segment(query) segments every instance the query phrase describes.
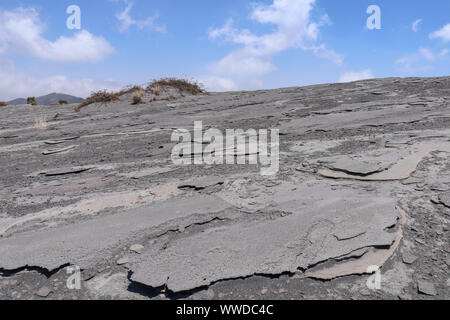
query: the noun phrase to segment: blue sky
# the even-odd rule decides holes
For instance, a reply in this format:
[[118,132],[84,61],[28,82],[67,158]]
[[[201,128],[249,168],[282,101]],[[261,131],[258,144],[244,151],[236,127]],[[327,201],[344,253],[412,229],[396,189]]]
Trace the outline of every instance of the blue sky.
[[[396,0],[272,0],[240,1],[198,0],[182,1],[115,0],[27,1],[3,0],[0,4],[0,101],[58,91],[85,97],[92,91],[106,88],[117,89],[129,84],[142,84],[154,78],[170,76],[180,76],[197,79],[212,91],[272,88],[395,76],[433,76],[450,75],[450,0],[418,1]],[[68,30],[66,8],[76,4],[81,10],[81,29]],[[370,30],[365,23],[370,15],[366,11],[369,5],[378,5],[381,11],[381,29]]]

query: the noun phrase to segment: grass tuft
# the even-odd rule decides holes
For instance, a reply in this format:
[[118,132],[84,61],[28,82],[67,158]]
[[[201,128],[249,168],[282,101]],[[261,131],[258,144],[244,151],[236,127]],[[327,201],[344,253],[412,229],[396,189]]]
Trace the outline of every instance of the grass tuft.
[[94,92],[80,104],[75,108],[75,111],[78,112],[84,107],[85,107],[91,104],[98,103],[106,104],[118,100],[118,97],[113,93],[106,90],[102,90],[100,91]]
[[0,101],[0,107],[8,106],[8,102],[4,102]]
[[161,89],[160,85],[156,84],[157,85],[149,85],[148,89],[151,90],[153,95],[158,96],[161,94]]
[[48,127],[47,119],[46,116],[43,115],[35,119],[35,128],[38,130],[42,131],[47,129]]
[[[74,109],[78,113],[82,108],[91,104],[98,103],[107,104],[111,102],[118,101],[121,96],[133,93],[132,99],[134,104],[145,103],[143,99],[146,90],[150,91],[153,95],[149,102],[155,101],[157,96],[161,95],[163,89],[166,87],[174,88],[178,90],[181,96],[184,96],[183,93],[189,93],[195,95],[201,94],[206,92],[198,82],[179,78],[163,78],[161,79],[152,81],[146,88],[145,90],[140,86],[130,86],[117,92],[110,92],[106,90],[98,91],[93,93]],[[165,99],[170,100],[175,99],[174,95],[171,95]]]
[[144,91],[144,90],[141,86],[137,86],[135,85],[133,86],[129,86],[124,89],[123,89],[116,93],[114,93],[116,96],[118,98],[126,94],[133,93],[139,91]]
[[202,85],[195,81],[179,78],[163,78],[161,79],[152,81],[148,86],[147,89],[152,90],[153,94],[158,95],[162,87],[172,87],[178,89],[179,93],[187,92],[196,95],[201,94],[206,92],[202,87]]
[[139,104],[143,103],[143,99],[145,92],[142,88],[141,89],[134,91],[133,96],[133,104]]
[[78,113],[82,108],[95,103],[100,103],[105,105],[111,102],[118,101],[120,97],[126,94],[131,93],[138,91],[144,91],[142,87],[138,86],[130,86],[118,92],[109,92],[106,90],[101,90],[93,93],[74,109]]

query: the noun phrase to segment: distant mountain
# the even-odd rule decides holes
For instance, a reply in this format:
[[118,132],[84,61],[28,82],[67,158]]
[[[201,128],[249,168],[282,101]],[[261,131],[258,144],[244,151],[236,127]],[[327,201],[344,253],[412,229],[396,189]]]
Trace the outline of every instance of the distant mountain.
[[[80,103],[84,101],[84,99],[77,97],[65,94],[57,93],[52,93],[44,96],[38,97],[36,97],[36,99],[37,103],[41,105],[48,105],[52,103],[57,102],[61,100],[66,100],[69,104],[72,103]],[[10,103],[8,104],[13,105],[26,104],[27,100],[26,98],[18,98],[8,102]]]
[[24,104],[26,103],[26,99],[22,98],[17,98],[19,99],[15,99],[8,102],[9,105],[17,105]]

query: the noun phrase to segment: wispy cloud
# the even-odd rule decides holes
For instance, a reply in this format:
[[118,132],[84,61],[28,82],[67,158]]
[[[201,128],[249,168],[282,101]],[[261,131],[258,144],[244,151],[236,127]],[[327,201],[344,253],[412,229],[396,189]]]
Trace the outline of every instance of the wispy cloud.
[[412,24],[412,31],[417,32],[418,32],[419,28],[419,25],[422,21],[422,19],[419,19],[415,20]]
[[50,41],[44,38],[43,34],[45,27],[41,21],[38,13],[35,9],[29,8],[18,8],[11,11],[0,11],[0,49],[4,54],[9,50],[14,50],[17,52],[26,53],[30,55],[41,59],[66,62],[91,61],[99,61],[114,52],[114,49],[105,38],[95,36],[84,29],[76,33],[71,37],[60,37],[55,41]]
[[276,26],[275,31],[261,35],[257,35],[248,29],[235,29],[233,20],[229,18],[223,27],[210,30],[209,35],[210,39],[217,39],[221,38],[242,47],[231,52],[219,61],[213,63],[210,68],[214,73],[221,74],[244,76],[260,76],[276,69],[272,62],[272,57],[288,49],[297,48],[313,52],[317,56],[330,60],[339,65],[343,64],[343,57],[331,49],[327,48],[325,44],[318,42],[320,26],[331,25],[331,21],[327,15],[323,15],[319,21],[312,21],[311,14],[316,0],[274,0],[271,5],[259,4],[254,4],[250,16],[253,21],[263,24],[271,24]]
[[91,78],[75,78],[60,74],[56,74],[51,76],[35,76],[15,69],[14,65],[10,60],[0,57],[0,101],[6,101],[20,97],[37,96],[44,95],[53,92],[59,92],[82,97],[88,96],[91,92],[106,89],[115,90],[120,88],[124,85],[114,80],[102,80]]
[[431,49],[427,48],[419,48],[419,51],[418,49],[419,54],[427,60],[430,61],[434,61],[438,59],[447,55],[449,51],[448,49],[444,49],[437,53],[433,52]]
[[430,34],[430,39],[439,39],[446,43],[450,41],[450,23],[446,25],[439,30],[436,31]]
[[[444,49],[440,49],[425,47],[420,47],[417,51],[411,54],[403,56],[395,61],[395,64],[398,70],[405,73],[414,75],[423,72],[429,72],[433,70],[436,62],[438,62],[446,58],[450,52],[450,50],[445,48]],[[450,24],[447,24],[440,29],[429,34],[429,38],[443,41],[445,43],[450,41]],[[414,22],[412,27],[414,32],[418,30],[418,24],[423,20],[419,19]]]
[[371,70],[369,69],[365,69],[367,70],[357,71],[353,71],[344,73],[340,76],[339,81],[340,82],[344,83],[345,82],[351,82],[361,80],[370,79],[374,78],[374,77]]
[[146,29],[158,32],[163,33],[167,32],[166,26],[157,24],[156,21],[159,17],[159,13],[157,12],[153,15],[144,20],[137,20],[131,17],[131,11],[134,5],[134,3],[133,3],[126,0],[122,1],[127,5],[124,10],[116,14],[116,18],[118,19],[120,23],[119,30],[122,32],[128,31],[131,26],[135,26],[141,30]]
[[446,57],[450,51],[447,49],[443,49],[436,52],[429,48],[425,47],[421,47],[414,53],[400,58],[396,60],[396,64],[400,71],[410,74],[415,74],[420,72],[429,71],[433,68],[432,65],[433,62],[440,60]]
[[198,79],[201,84],[209,91],[211,92],[218,91],[233,91],[238,90],[238,86],[236,82],[231,79],[226,77],[210,76],[200,76]]

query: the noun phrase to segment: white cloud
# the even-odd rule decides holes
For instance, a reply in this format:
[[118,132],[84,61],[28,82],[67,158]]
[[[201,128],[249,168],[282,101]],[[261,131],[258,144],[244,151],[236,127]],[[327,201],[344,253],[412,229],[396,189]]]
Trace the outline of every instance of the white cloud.
[[199,82],[204,86],[206,90],[211,92],[228,91],[234,91],[238,89],[238,86],[232,79],[223,77],[211,76],[202,76],[204,77],[199,77]]
[[69,94],[81,97],[86,97],[93,91],[104,90],[102,89],[117,90],[123,86],[117,82],[112,80],[103,81],[88,78],[80,79],[72,79],[62,75],[56,75],[45,77],[36,77],[26,73],[15,70],[13,63],[8,60],[1,60],[0,56],[0,101],[8,101],[20,97],[25,98],[29,96],[41,96],[53,92],[57,92]]
[[316,0],[274,0],[271,5],[254,4],[250,16],[252,20],[262,24],[272,24],[276,27],[273,32],[257,35],[247,29],[238,29],[233,27],[233,20],[229,18],[223,27],[210,30],[209,35],[210,39],[222,38],[237,45],[242,45],[241,49],[236,49],[220,60],[210,65],[214,73],[230,75],[249,76],[260,76],[276,69],[270,59],[275,55],[291,48],[298,48],[310,51],[320,57],[330,60],[339,65],[343,63],[342,56],[318,42],[320,26],[331,25],[331,21],[326,14],[317,22],[312,21],[311,13]]
[[419,19],[415,20],[412,24],[412,29],[414,32],[418,32],[419,28],[419,25],[422,21],[422,19]]
[[123,11],[119,12],[116,16],[120,23],[120,27],[119,28],[121,32],[126,32],[131,26],[135,26],[140,30],[144,29],[148,29],[154,31],[164,33],[167,31],[165,26],[156,24],[154,21],[158,19],[159,15],[157,12],[153,16],[149,17],[145,20],[136,20],[131,17],[130,12],[134,5],[132,2],[125,1],[126,7]]
[[433,67],[430,65],[426,65],[426,63],[431,63],[439,60],[444,58],[448,55],[449,51],[448,49],[444,49],[438,52],[434,52],[432,49],[428,48],[421,47],[414,53],[400,58],[396,60],[396,64],[400,71],[410,74],[415,74],[421,72],[430,71]]
[[447,55],[450,51],[449,49],[444,49],[440,52],[439,57],[443,57]]
[[450,23],[446,25],[439,30],[436,31],[430,34],[430,39],[440,39],[445,43],[450,41]]
[[421,56],[422,56],[426,59],[430,61],[432,61],[436,59],[436,55],[430,50],[432,49],[426,48],[419,48],[418,52],[419,52]]
[[430,71],[433,68],[429,65],[425,65],[422,63],[418,63],[419,59],[412,58],[412,56],[406,56],[408,57],[403,57],[396,60],[395,62],[397,69],[401,72],[412,75],[415,74],[422,72]]
[[254,56],[248,55],[244,52],[238,52],[233,52],[228,55],[219,61],[212,64],[210,67],[215,73],[229,75],[239,75],[243,76],[248,75],[254,75],[259,76],[267,73],[271,71],[276,69],[270,62]]
[[243,77],[235,79],[230,77],[226,77],[209,75],[197,77],[199,81],[209,92],[235,91],[242,90],[258,90],[263,88],[264,84],[262,80],[255,78],[247,78]]
[[96,61],[101,60],[110,54],[114,52],[114,48],[104,38],[95,36],[85,30],[78,31],[73,37],[60,37],[54,42],[48,40],[43,37],[44,27],[36,10],[32,9],[18,8],[11,11],[4,11],[0,12],[0,51],[4,53],[11,49],[17,52],[24,52],[30,55],[41,59],[66,62],[91,61]]
[[355,71],[343,73],[340,77],[339,82],[351,82],[361,80],[370,79],[374,78],[374,77],[370,69],[366,69],[366,70],[359,71]]
[[429,61],[433,61],[444,56],[448,54],[449,51],[446,49],[441,50],[439,53],[434,53],[431,49],[427,48],[419,48],[418,53],[427,60]]
[[333,50],[332,49],[328,49],[324,44],[319,44],[321,45],[313,46],[306,48],[314,52],[315,55],[321,58],[323,58],[331,61],[337,65],[341,66],[344,62],[344,57]]

